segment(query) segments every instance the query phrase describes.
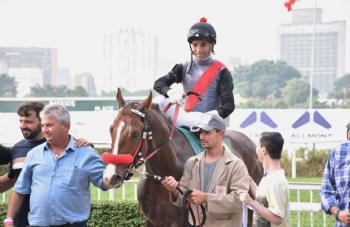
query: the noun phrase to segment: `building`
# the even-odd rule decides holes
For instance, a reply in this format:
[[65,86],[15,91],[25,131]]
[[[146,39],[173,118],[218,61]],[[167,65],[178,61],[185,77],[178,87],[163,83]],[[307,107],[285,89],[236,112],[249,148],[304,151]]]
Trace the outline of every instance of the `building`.
[[61,86],[66,86],[69,90],[70,86],[70,70],[68,68],[60,67],[59,67],[59,72],[58,85]]
[[[345,47],[346,25],[346,21],[322,22],[322,9],[316,9],[316,29],[315,38],[314,61],[313,87],[323,94],[333,90],[334,82],[345,74]],[[314,9],[293,9],[292,14],[292,24],[283,24],[279,25],[278,30],[277,44],[278,58],[297,68],[303,76],[308,78],[310,84],[311,66],[312,39],[314,28],[313,24],[314,20]]]
[[40,69],[43,73],[43,80],[42,85],[49,85],[58,86],[58,71],[57,50],[52,48],[42,48],[32,47],[28,48],[16,47],[0,47],[0,60],[7,64],[8,69],[14,68],[18,69],[19,68],[27,68]]
[[6,74],[8,74],[8,70],[7,65],[5,62],[1,61],[0,62],[0,76],[4,74],[8,75]]
[[158,77],[159,66],[158,51],[158,37],[150,34],[145,34],[140,31],[137,32],[133,31],[121,31],[117,34],[104,35],[103,40],[103,63],[104,72],[101,90],[105,92],[116,91],[119,86],[130,91],[144,90],[152,88],[154,82]]
[[83,74],[78,74],[71,78],[70,86],[72,90],[73,89],[78,86],[80,86],[84,87],[84,88],[89,95],[90,96],[96,96],[96,91],[95,80],[91,73],[81,73]]
[[26,96],[26,95],[30,93],[30,88],[36,86],[34,85],[39,85],[41,88],[43,85],[43,72],[41,69],[31,68],[9,68],[8,71],[8,75],[15,78],[15,82],[17,82],[17,96],[18,98],[22,98]]

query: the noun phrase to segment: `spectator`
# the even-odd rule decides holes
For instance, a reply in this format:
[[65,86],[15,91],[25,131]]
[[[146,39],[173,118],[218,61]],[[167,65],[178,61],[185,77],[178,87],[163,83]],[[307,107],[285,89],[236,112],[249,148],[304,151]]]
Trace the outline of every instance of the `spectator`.
[[[8,164],[11,161],[8,174],[0,177],[0,192],[3,193],[13,187],[19,176],[21,172],[23,164],[26,158],[28,152],[33,148],[47,141],[46,140],[43,133],[42,134],[40,113],[44,107],[44,103],[34,101],[23,104],[18,107],[17,113],[19,116],[20,128],[25,139],[22,140],[14,145],[12,149],[12,156],[10,160],[6,160]],[[26,195],[20,208],[14,220],[15,227],[25,227],[29,225],[28,219],[30,194]],[[92,145],[83,139],[79,139],[76,143],[76,147]],[[11,149],[1,146],[0,148],[2,152],[11,152]]]
[[6,227],[12,227],[14,223],[10,220],[15,217],[26,195],[31,193],[30,200],[30,211],[28,215],[29,224],[32,226],[67,226],[86,227],[89,215],[91,199],[90,184],[91,183],[105,191],[109,186],[103,182],[103,172],[105,167],[97,152],[90,147],[75,147],[75,140],[69,135],[70,121],[70,116],[68,111],[62,105],[52,105],[44,108],[41,123],[43,132],[47,141],[31,150],[27,155],[22,171],[16,183],[10,198],[5,224]]
[[[179,183],[172,177],[166,177],[162,183],[170,192],[170,199],[177,207],[182,205],[183,196],[175,188],[179,185],[184,192],[189,189],[193,190],[189,197],[189,201],[195,205],[204,204],[207,218],[204,226],[216,226],[229,227],[242,225],[242,203],[236,193],[240,190],[248,190],[249,184],[249,177],[247,169],[243,161],[223,148],[223,138],[225,134],[226,126],[225,122],[220,116],[204,114],[200,124],[198,126],[200,129],[200,137],[202,145],[206,150],[204,152],[192,157],[186,161],[183,175]],[[199,223],[198,219],[195,223]]]
[[284,171],[281,167],[280,162],[284,141],[280,133],[276,132],[263,132],[259,140],[256,151],[258,159],[263,165],[265,173],[262,180],[260,182],[258,187],[250,177],[249,181],[250,187],[249,189],[254,196],[255,194],[255,201],[250,197],[247,191],[239,191],[238,193],[242,202],[250,206],[254,209],[253,224],[254,227],[261,227],[272,226],[289,227],[291,226],[290,219],[290,201],[288,183]]
[[321,208],[326,214],[335,215],[336,223],[335,227],[350,226],[349,200],[350,202],[350,191],[349,182],[350,174],[349,170],[350,166],[350,157],[349,153],[350,149],[350,141],[348,141],[335,147],[331,152],[329,156],[325,166],[322,184],[320,189],[319,194],[321,201]]

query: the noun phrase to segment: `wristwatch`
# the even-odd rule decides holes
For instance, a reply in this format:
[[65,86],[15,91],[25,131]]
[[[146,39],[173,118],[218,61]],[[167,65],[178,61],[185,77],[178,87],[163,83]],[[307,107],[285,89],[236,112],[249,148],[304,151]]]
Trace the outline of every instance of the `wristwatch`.
[[338,217],[338,215],[341,210],[340,209],[335,212],[335,217],[336,221],[340,221]]

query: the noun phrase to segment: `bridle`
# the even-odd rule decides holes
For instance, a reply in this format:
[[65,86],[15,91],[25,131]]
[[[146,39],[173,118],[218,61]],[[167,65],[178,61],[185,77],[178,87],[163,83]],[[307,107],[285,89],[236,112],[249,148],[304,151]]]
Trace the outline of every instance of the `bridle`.
[[[179,109],[179,104],[176,104],[175,111],[173,119],[171,133],[167,141],[164,143],[157,149],[150,154],[145,158],[143,160],[142,155],[143,154],[142,150],[145,150],[145,155],[151,151],[152,151],[152,132],[151,127],[148,121],[148,113],[143,113],[140,111],[135,109],[131,109],[131,112],[143,118],[143,123],[144,127],[143,128],[142,137],[136,150],[132,157],[131,154],[118,155],[114,155],[110,153],[106,152],[102,154],[102,159],[106,162],[110,164],[127,164],[131,163],[128,169],[124,178],[125,180],[129,180],[135,172],[140,172],[136,170],[155,154],[170,142],[172,138],[176,120],[178,115]],[[119,158],[123,156],[127,156],[127,159],[122,160]],[[148,141],[146,138],[148,135]],[[138,104],[137,102],[133,104]]]

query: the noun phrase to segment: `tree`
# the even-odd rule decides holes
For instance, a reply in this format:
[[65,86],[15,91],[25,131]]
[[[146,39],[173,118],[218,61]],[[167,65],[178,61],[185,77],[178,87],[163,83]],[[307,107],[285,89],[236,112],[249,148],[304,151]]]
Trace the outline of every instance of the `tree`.
[[[141,90],[133,92],[131,92],[124,88],[120,88],[121,92],[122,92],[123,96],[149,96],[150,92],[152,92],[153,96],[153,97],[158,96],[159,96],[159,93],[152,89],[145,90]],[[102,91],[101,93],[101,97],[115,97],[117,95],[117,91],[106,92]]]
[[[310,86],[308,82],[305,78],[293,78],[287,82],[287,84],[282,90],[281,88],[283,100],[291,107],[306,108],[308,107],[308,103],[310,92]],[[318,91],[315,89],[313,89],[313,100],[317,100],[318,96]]]
[[31,91],[30,94],[26,95],[29,97],[69,97],[70,95],[70,90],[65,86],[59,86],[57,87],[49,85],[45,85],[44,87],[38,86],[40,85],[36,85],[33,87],[31,87]]
[[0,75],[0,97],[16,97],[17,93],[17,83],[15,82],[15,78],[9,76],[5,74],[1,74],[3,75]]
[[68,89],[67,86],[61,86],[63,85],[56,87],[57,86],[46,85],[42,87],[38,85],[33,86],[35,87],[31,87],[31,92],[26,96],[29,97],[68,97],[72,96],[73,97],[87,97],[89,96],[85,89],[81,86],[76,87],[72,90]]
[[345,95],[348,100],[350,97],[350,73],[349,73],[347,74],[346,74],[342,77],[337,80],[334,84],[334,89],[335,97],[338,99],[343,99],[344,97],[344,92],[346,93]]
[[[243,97],[258,97],[265,98],[274,91],[285,87],[288,81],[293,78],[300,78],[301,74],[294,67],[286,65],[286,62],[278,61],[260,60],[251,65],[247,66],[240,66],[234,69],[232,76],[233,76],[233,80],[239,94]],[[277,92],[274,97],[278,98],[281,96],[281,92]]]
[[85,87],[79,86],[76,87],[72,90],[70,90],[70,96],[73,97],[88,97],[89,95],[84,88]]

